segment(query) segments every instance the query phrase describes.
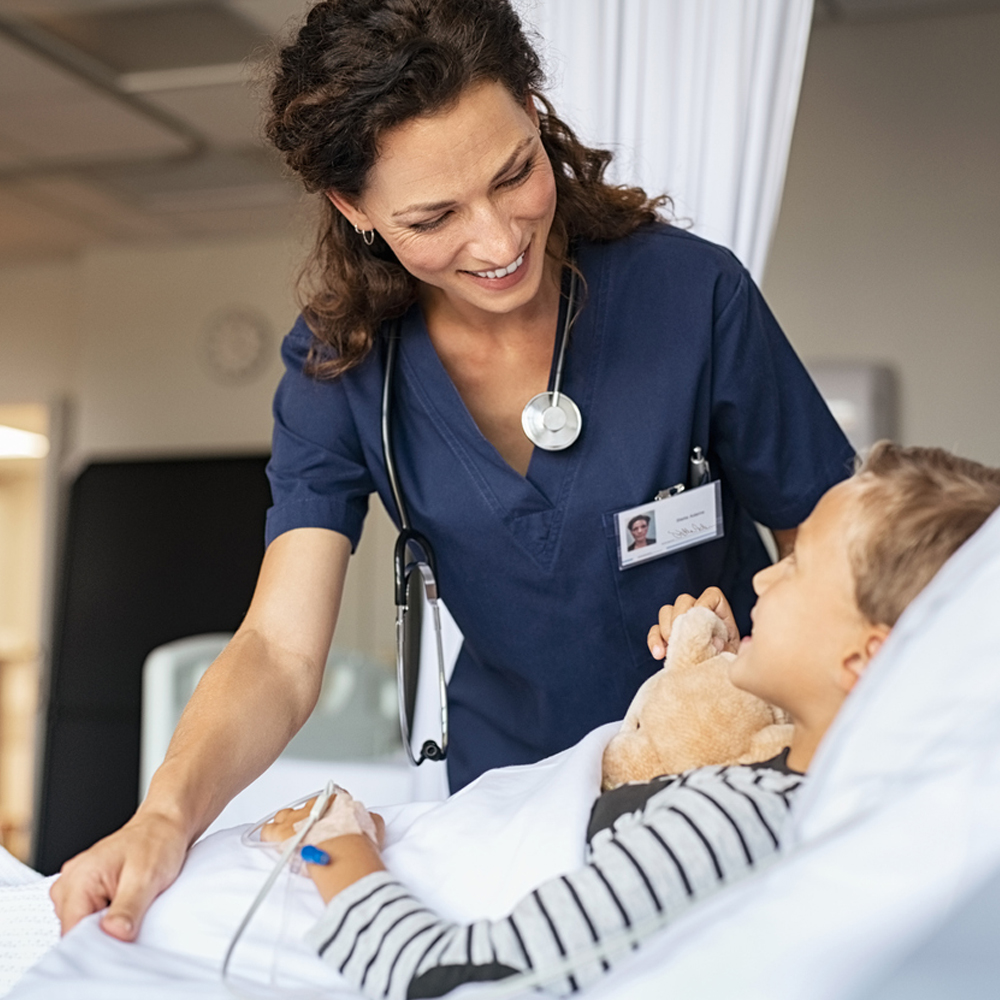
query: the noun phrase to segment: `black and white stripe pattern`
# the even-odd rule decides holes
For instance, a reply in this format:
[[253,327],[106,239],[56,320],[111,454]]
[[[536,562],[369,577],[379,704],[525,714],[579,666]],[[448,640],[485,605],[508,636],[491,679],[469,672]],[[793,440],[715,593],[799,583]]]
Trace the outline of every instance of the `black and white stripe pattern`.
[[758,766],[708,767],[650,784],[652,793],[641,810],[621,815],[592,836],[586,867],[545,883],[525,897],[506,918],[463,926],[444,921],[421,905],[386,871],[367,876],[334,898],[307,941],[368,997],[391,999],[440,996],[465,982],[499,979],[522,972],[541,972],[573,958],[573,972],[554,977],[548,988],[564,996],[592,982],[610,967],[608,958],[594,953],[594,946],[628,929],[650,924],[653,916],[669,920],[776,853],[789,807],[803,776]]

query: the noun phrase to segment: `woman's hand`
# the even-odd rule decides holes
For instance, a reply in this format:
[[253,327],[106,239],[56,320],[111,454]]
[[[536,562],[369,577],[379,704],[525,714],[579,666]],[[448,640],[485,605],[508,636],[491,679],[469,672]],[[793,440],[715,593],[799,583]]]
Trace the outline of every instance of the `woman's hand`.
[[739,647],[740,635],[731,609],[722,591],[716,587],[710,587],[696,600],[692,595],[680,594],[673,605],[666,605],[660,608],[657,623],[650,628],[647,638],[647,645],[653,658],[659,660],[665,657],[670,634],[674,620],[695,606],[705,607],[713,611],[726,625],[727,633],[726,651],[736,653]]
[[101,921],[101,928],[110,935],[123,941],[132,941],[137,936],[141,922],[151,902],[175,880],[184,862],[188,845],[185,833],[165,815],[140,811],[126,825],[62,865],[60,877],[53,883],[50,893],[64,935],[85,917],[108,906],[108,910]]

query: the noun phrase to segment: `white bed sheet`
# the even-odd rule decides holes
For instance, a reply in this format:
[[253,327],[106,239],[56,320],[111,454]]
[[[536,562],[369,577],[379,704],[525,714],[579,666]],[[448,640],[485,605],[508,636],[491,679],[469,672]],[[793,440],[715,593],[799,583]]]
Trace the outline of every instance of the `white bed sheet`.
[[[583,860],[583,831],[599,789],[602,749],[618,727],[617,722],[594,731],[573,748],[533,766],[493,770],[443,803],[418,803],[387,809],[387,865],[422,897],[446,916],[461,920],[505,913],[520,897],[544,879],[579,866]],[[228,997],[217,976],[228,940],[275,860],[272,851],[242,847],[239,829],[216,833],[194,846],[179,880],[150,907],[137,944],[123,944],[103,935],[94,916],[82,922],[13,989],[10,1000],[64,1000],[71,982],[73,1000],[95,998]],[[357,996],[300,941],[321,913],[323,902],[307,878],[290,875],[280,881],[238,948],[235,963],[236,974],[265,985],[273,975],[287,989],[323,989],[325,997]]]
[[[665,997],[705,1000],[848,1000],[864,988],[1000,865],[1000,653],[993,623],[1000,600],[1000,512],[954,558],[911,606],[823,743],[793,817],[790,846],[778,864],[700,906],[638,951],[628,962],[590,992],[596,1000],[640,1000]],[[582,861],[582,831],[598,785],[601,749],[616,727],[599,729],[571,750],[534,766],[493,771],[443,804],[407,806],[390,812],[388,862],[429,904],[458,919],[504,912],[529,887]],[[239,848],[236,833],[221,833],[197,846],[180,881],[153,906],[139,945],[124,946],[103,936],[92,917],[72,933],[13,990],[15,1000],[61,1000],[71,980],[73,997],[224,997],[214,977],[226,938],[264,875],[267,857]],[[334,998],[342,993],[335,976],[297,943],[321,905],[311,885],[294,882],[289,906],[273,904],[254,927],[237,965],[260,978],[270,974],[275,939],[282,939],[281,985],[325,987]]]
[[20,862],[0,846],[0,997],[5,996],[14,983],[58,941],[58,923],[47,891],[53,879],[45,878]]

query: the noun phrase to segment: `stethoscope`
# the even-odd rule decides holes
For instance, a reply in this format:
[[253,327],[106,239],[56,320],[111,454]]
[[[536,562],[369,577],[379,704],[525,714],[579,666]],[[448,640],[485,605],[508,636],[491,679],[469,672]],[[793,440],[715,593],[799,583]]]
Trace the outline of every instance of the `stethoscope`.
[[574,310],[578,275],[571,265],[567,307],[560,339],[552,390],[535,395],[524,407],[521,417],[522,427],[526,436],[535,446],[548,451],[558,451],[569,447],[577,440],[582,428],[582,418],[579,408],[571,398],[561,391],[565,355],[571,328],[575,319]]
[[[435,556],[429,541],[412,527],[400,483],[394,456],[391,419],[401,322],[396,318],[389,329],[381,410],[381,431],[383,455],[390,489],[398,514],[401,529],[394,549],[394,584],[396,611],[396,662],[400,724],[404,747],[410,762],[416,766],[426,760],[444,760],[447,754],[448,736],[447,695]],[[567,306],[561,332],[552,390],[535,395],[523,408],[521,420],[524,433],[535,446],[547,451],[559,451],[570,447],[578,438],[582,428],[581,413],[574,401],[561,390],[565,356],[570,332],[574,321],[578,276],[571,264]],[[413,654],[407,640],[407,621],[412,613],[411,602],[419,600],[421,591],[431,611],[436,637],[440,707],[441,741],[425,740],[417,755],[411,743],[412,722],[415,709],[417,665],[412,662]]]

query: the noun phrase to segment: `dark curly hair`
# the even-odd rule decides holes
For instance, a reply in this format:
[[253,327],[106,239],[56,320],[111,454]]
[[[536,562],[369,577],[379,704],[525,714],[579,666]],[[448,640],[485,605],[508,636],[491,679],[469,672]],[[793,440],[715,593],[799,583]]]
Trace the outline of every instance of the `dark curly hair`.
[[[667,197],[650,198],[640,188],[611,186],[602,179],[613,154],[584,146],[540,93],[545,74],[509,0],[324,0],[313,7],[294,41],[279,52],[265,133],[310,192],[335,191],[348,196],[360,194],[379,153],[379,141],[385,132],[409,120],[449,108],[472,83],[498,81],[520,103],[530,95],[539,105],[541,141],[554,169],[557,202],[548,251],[564,261],[568,246],[577,239],[609,242],[656,218]],[[417,299],[417,284],[377,233],[373,245],[367,248],[341,213],[324,197],[318,238],[298,284],[304,316],[316,338],[308,368],[317,377],[333,378],[360,363],[373,347],[381,322],[404,312]]]

